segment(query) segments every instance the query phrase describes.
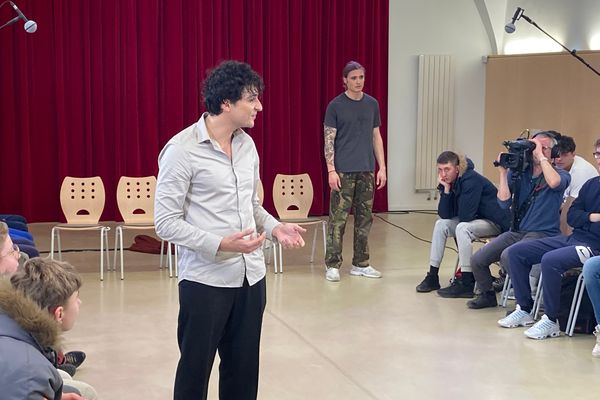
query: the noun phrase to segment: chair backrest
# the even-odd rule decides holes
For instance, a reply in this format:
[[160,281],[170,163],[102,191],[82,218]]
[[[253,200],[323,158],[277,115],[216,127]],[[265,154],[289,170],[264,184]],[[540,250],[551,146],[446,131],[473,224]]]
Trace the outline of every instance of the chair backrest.
[[313,201],[313,188],[311,180],[308,174],[289,175],[277,174],[273,186],[273,202],[279,217],[282,219],[300,219],[307,218]]
[[261,180],[259,179],[257,182],[257,189],[260,205],[263,205],[264,199],[264,188]]
[[93,225],[98,224],[105,205],[105,189],[102,180],[99,176],[86,178],[78,178],[66,176],[61,186],[60,197],[61,208],[66,218],[68,224],[80,224]]
[[119,179],[116,193],[117,203],[120,212],[123,219],[126,224],[154,224],[154,203],[156,184],[156,176],[136,177],[128,177],[124,176]]

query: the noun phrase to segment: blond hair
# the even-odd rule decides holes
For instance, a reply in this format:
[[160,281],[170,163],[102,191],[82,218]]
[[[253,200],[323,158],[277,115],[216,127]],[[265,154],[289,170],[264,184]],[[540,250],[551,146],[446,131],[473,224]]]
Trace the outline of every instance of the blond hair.
[[8,235],[9,229],[8,231],[8,226],[5,222],[1,221],[0,222],[0,245],[4,243]]
[[41,308],[52,312],[53,308],[66,305],[69,299],[74,293],[78,291],[82,284],[81,279],[79,275],[71,264],[46,258],[42,258],[37,257],[29,260],[24,264],[23,268],[17,271],[11,278],[11,283],[13,287],[24,295],[38,304]]

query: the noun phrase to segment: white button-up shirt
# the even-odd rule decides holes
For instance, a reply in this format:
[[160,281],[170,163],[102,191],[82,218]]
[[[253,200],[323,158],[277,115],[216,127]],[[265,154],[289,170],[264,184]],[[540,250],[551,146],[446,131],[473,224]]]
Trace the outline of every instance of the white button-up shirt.
[[217,251],[221,241],[224,237],[248,228],[255,229],[258,233],[265,231],[270,239],[272,230],[279,222],[264,210],[260,204],[256,189],[259,178],[259,159],[253,140],[241,129],[234,132],[232,140],[232,159],[223,151],[217,142],[210,139],[205,123],[205,113],[197,123],[181,131],[166,144],[159,156],[159,171],[155,199],[155,221],[157,234],[163,239],[179,246],[179,281],[187,280],[218,287],[242,287],[245,275],[251,286],[263,278],[266,272],[262,247],[248,254]]

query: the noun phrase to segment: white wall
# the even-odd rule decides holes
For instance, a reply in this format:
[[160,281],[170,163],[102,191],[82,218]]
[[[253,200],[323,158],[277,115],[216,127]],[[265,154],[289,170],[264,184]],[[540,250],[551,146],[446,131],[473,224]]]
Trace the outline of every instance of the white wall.
[[418,54],[448,54],[453,56],[455,73],[455,149],[469,155],[479,170],[482,159],[485,69],[480,57],[490,54],[490,42],[473,0],[390,0],[388,132],[388,201],[390,210],[425,209],[435,209],[438,203],[427,199],[427,194],[415,193],[415,168],[418,65]]
[[[416,117],[418,54],[453,54],[455,69],[455,150],[467,154],[474,162],[478,171],[482,171],[485,85],[485,66],[482,62],[482,57],[496,52],[504,54],[506,50],[531,53],[546,51],[553,42],[523,19],[516,23],[516,32],[510,35],[504,33],[504,24],[509,21],[517,7],[523,7],[527,15],[545,30],[570,49],[585,50],[600,49],[600,0],[390,0],[389,58],[388,139],[388,201],[390,210],[436,209],[437,201],[427,199],[427,194],[415,193]],[[587,68],[582,65],[582,73]]]

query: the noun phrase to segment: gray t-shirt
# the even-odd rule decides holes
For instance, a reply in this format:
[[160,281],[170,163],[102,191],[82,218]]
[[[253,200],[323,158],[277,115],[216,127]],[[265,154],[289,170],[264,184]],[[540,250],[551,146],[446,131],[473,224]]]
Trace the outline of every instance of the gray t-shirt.
[[375,161],[373,145],[373,129],[380,126],[380,114],[377,100],[365,93],[360,101],[351,99],[343,92],[333,99],[329,104],[326,111],[324,125],[336,129],[335,148],[335,166],[337,172],[371,172],[375,170]]

